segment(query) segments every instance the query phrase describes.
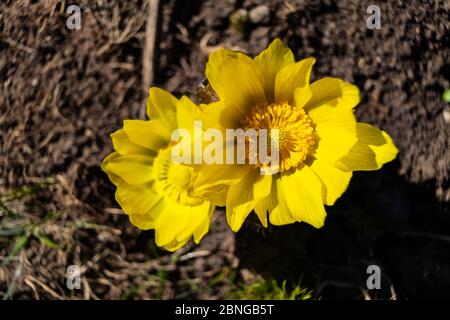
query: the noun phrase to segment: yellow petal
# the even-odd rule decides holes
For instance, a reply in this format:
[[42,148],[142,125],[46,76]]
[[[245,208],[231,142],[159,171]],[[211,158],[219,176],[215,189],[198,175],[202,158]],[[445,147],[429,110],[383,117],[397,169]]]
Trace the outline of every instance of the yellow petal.
[[198,244],[204,236],[209,230],[211,222],[215,209],[214,205],[210,205],[209,213],[207,219],[203,219],[205,220],[195,229],[194,234],[194,242]]
[[230,186],[227,197],[226,210],[228,223],[233,231],[237,232],[241,227],[244,221],[260,200],[266,197],[270,194],[271,186],[271,176],[261,176],[259,170],[255,169],[249,172],[243,179],[236,184]]
[[124,130],[127,136],[131,142],[141,147],[150,149],[156,151],[168,145],[170,141],[171,133],[168,128],[164,126],[162,122],[158,120],[142,121],[144,120],[124,120]]
[[256,170],[258,175],[255,182],[253,186],[253,190],[254,198],[259,199],[265,198],[266,197],[270,194],[272,185],[272,176],[270,175],[261,175],[259,171],[260,170]]
[[209,189],[214,188],[221,185],[231,185],[236,183],[244,177],[250,171],[250,166],[246,165],[215,164],[210,165],[204,164],[199,167],[199,174],[194,184],[194,190],[200,193]]
[[176,127],[176,112],[178,101],[173,95],[166,91],[155,87],[154,87],[149,90],[149,96],[147,102],[147,113],[148,117],[152,120],[160,120],[165,127],[170,131],[174,130]]
[[228,108],[234,108],[244,116],[251,108],[260,103],[265,101],[265,96],[263,87],[260,80],[261,74],[255,62],[249,57],[241,53],[220,49],[210,55],[206,68],[206,75],[212,87],[220,98]]
[[322,192],[323,200],[326,205],[333,205],[338,198],[345,192],[350,182],[352,176],[352,172],[343,171],[328,163],[320,160],[316,160],[312,163],[311,168],[319,177],[323,184]]
[[267,211],[268,204],[265,204],[272,198],[269,196],[265,198],[264,198],[258,202],[255,206],[254,210],[256,214],[262,225],[266,228],[268,227],[268,219],[267,214],[268,216],[268,209]]
[[337,78],[327,77],[314,82],[310,86],[312,97],[305,106],[305,110],[311,110],[324,105],[335,106],[339,105],[348,109],[352,109],[360,102],[360,93],[358,87]]
[[274,102],[274,96],[275,80],[278,72],[286,66],[295,62],[294,57],[292,51],[288,48],[284,46],[280,39],[277,38],[270,44],[268,48],[264,50],[254,59],[256,63],[260,69],[262,77],[261,81],[264,88],[265,94],[268,102],[270,103]]
[[154,152],[153,152],[149,149],[144,148],[137,145],[131,142],[123,129],[121,129],[111,134],[111,136],[114,148],[118,153],[122,155],[131,154],[143,154],[154,155]]
[[114,185],[118,186],[119,184],[123,182],[124,183],[123,179],[122,179],[116,175],[115,175],[110,172],[108,172],[107,167],[108,163],[117,158],[121,156],[120,155],[118,152],[113,152],[107,156],[102,162],[100,166],[101,166],[101,168],[108,176],[108,177]]
[[287,102],[293,105],[294,103],[294,94],[297,88],[304,87],[309,85],[310,75],[312,67],[315,62],[315,58],[306,58],[294,64],[290,64],[286,66],[277,74],[275,82],[275,102]]
[[272,211],[277,205],[276,189],[276,185],[273,181],[273,177],[269,175],[270,179],[270,193],[266,196],[261,198],[256,204],[254,210],[264,227],[268,227],[268,221],[267,217],[268,213]]
[[293,173],[289,174],[281,174],[279,181],[278,190],[278,202],[285,204],[291,216],[297,221],[303,221],[317,228],[319,228],[323,226],[326,214],[323,203],[322,194],[322,183],[313,171],[306,165],[299,169],[295,169]]
[[305,104],[309,101],[312,96],[312,93],[309,86],[305,86],[296,89],[294,95],[294,106],[297,108],[304,108]]
[[310,110],[308,114],[313,121],[315,125],[318,138],[318,145],[315,154],[316,158],[327,162],[334,165],[336,161],[346,155],[355,144],[357,140],[356,133],[356,119],[352,111],[339,106],[335,107],[328,105],[323,105],[321,106]]
[[178,106],[177,115],[176,113],[178,128],[187,129],[191,133],[191,137],[194,137],[193,130],[195,121],[200,119],[200,110],[188,97],[184,96],[180,99]]
[[162,197],[158,202],[157,201],[151,210],[144,214],[130,214],[129,217],[131,223],[136,227],[142,230],[147,230],[155,228],[155,223],[159,216],[163,214],[167,203]]
[[[191,211],[189,217],[189,222],[184,230],[177,235],[176,240],[181,241],[186,238],[191,238],[195,234],[198,229],[202,229],[197,234],[197,244],[208,230],[212,214],[211,205],[208,201],[204,201],[202,204],[195,206],[190,207]],[[205,231],[205,225],[208,226]]]
[[[269,220],[271,224],[278,226],[289,224],[296,222],[296,219],[291,215],[290,211],[287,207],[286,202],[279,200],[283,198],[282,192],[285,192],[280,187],[280,182],[279,176],[275,181],[276,188],[276,193],[271,196],[277,199],[271,199],[272,208],[269,213]],[[273,204],[277,204],[274,207]]]
[[115,196],[117,201],[120,205],[124,212],[130,215],[146,214],[150,212],[155,205],[161,200],[161,196],[155,193],[150,186],[144,185],[139,186],[135,186],[124,183],[119,185],[116,191]]
[[255,179],[254,175],[250,174],[244,178],[238,183],[231,186],[228,192],[227,198],[226,209],[226,214],[228,223],[231,229],[236,232],[240,229],[244,221],[252,210],[255,204],[253,200],[251,192],[248,191],[252,189],[252,184],[254,183]]
[[363,171],[378,170],[386,163],[392,161],[398,155],[398,150],[389,135],[385,132],[365,123],[357,123],[357,143],[352,148],[347,155],[346,155],[338,161],[337,166],[339,169],[347,171],[355,171],[359,170]]
[[269,215],[269,219],[270,223],[276,226],[281,226],[294,223],[296,222],[296,220],[290,216],[289,211],[285,206],[283,202],[283,204],[279,203],[270,213]]
[[184,206],[180,205],[175,202],[169,202],[164,211],[159,217],[155,224],[155,236],[156,244],[161,247],[165,246],[171,242],[176,239],[177,234],[182,231],[188,226],[190,213],[190,206]]
[[146,155],[125,155],[113,158],[112,160],[108,161],[104,167],[106,171],[118,176],[130,184],[142,184],[149,181],[153,180],[152,168],[153,158]]
[[219,101],[206,105],[202,105],[201,117],[202,121],[203,128],[206,129],[212,128],[217,129],[227,129],[225,128],[234,129],[240,127],[240,120],[244,115],[235,108],[226,108],[224,101]]
[[216,206],[225,206],[226,204],[226,198],[228,193],[229,187],[229,185],[223,184],[219,184],[214,186],[210,186],[209,188],[197,190],[195,187],[191,194],[193,196],[200,198],[207,199],[211,202]]
[[181,241],[173,240],[172,242],[163,246],[167,251],[174,252],[176,251],[185,245],[189,240],[189,238],[188,238]]
[[158,246],[165,247],[169,244],[169,247],[174,245],[178,247],[178,244],[173,244],[174,241],[185,244],[200,226],[204,225],[205,221],[209,222],[211,217],[211,208],[210,203],[205,201],[201,205],[195,206],[184,205],[174,202],[169,203],[162,214],[158,218],[155,225],[155,239]]
[[187,215],[187,219],[183,220],[177,221],[177,225],[181,225],[178,231],[175,235],[175,239],[180,242],[190,238],[193,235],[195,228],[202,223],[204,219],[203,218],[200,222],[195,220],[199,219],[199,217],[197,217],[196,212],[202,213],[200,212],[202,211],[195,210],[195,207],[190,207],[189,210],[183,211],[185,212],[182,213]]

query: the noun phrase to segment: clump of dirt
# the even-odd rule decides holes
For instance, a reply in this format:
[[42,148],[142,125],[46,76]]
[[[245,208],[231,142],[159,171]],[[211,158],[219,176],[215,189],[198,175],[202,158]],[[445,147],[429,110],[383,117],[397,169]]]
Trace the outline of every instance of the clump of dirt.
[[[112,149],[109,134],[120,127],[125,118],[145,118],[146,92],[142,84],[142,56],[144,44],[147,1],[78,1],[82,11],[82,29],[72,31],[66,28],[66,8],[72,2],[59,0],[41,1],[18,0],[0,2],[0,232],[0,256],[4,263],[0,268],[0,291],[16,298],[224,298],[236,281],[245,281],[247,272],[294,281],[303,276],[306,284],[319,296],[326,298],[398,297],[403,298],[448,296],[450,262],[445,254],[448,250],[450,185],[450,125],[444,114],[450,113],[449,106],[440,98],[444,89],[450,87],[448,2],[442,1],[381,2],[381,30],[369,30],[366,25],[368,1],[288,1],[284,0],[162,1],[155,66],[155,84],[179,95],[186,94],[195,99],[197,86],[202,82],[208,54],[221,46],[255,55],[278,36],[300,57],[317,57],[312,80],[334,75],[356,84],[362,91],[362,101],[356,112],[359,119],[373,124],[387,131],[400,149],[399,159],[379,172],[357,174],[347,194],[330,211],[326,226],[319,232],[306,225],[299,224],[262,231],[251,222],[236,237],[226,226],[223,211],[218,211],[211,231],[199,246],[189,246],[172,256],[154,247],[152,232],[142,232],[131,226],[114,201],[114,190],[98,165]],[[380,264],[383,271],[383,290],[376,293],[364,291],[367,264]],[[70,290],[65,286],[67,265],[82,265],[83,290]],[[30,190],[22,188],[37,185],[46,187]],[[15,244],[23,245],[14,253]]]

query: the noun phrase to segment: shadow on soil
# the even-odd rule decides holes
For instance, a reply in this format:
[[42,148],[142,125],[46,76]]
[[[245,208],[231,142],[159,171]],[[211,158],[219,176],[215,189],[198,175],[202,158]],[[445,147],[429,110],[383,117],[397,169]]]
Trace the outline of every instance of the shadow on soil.
[[[442,298],[450,298],[450,273],[448,253],[450,249],[450,219],[447,206],[435,200],[434,183],[419,185],[410,184],[395,174],[398,163],[393,163],[381,171],[356,173],[348,190],[335,206],[327,208],[328,215],[325,226],[318,231],[306,224],[294,224],[282,227],[275,227],[269,232],[258,227],[256,223],[247,224],[243,231],[237,234],[236,253],[239,258],[241,268],[247,268],[282,281],[287,278],[294,283],[299,281],[315,291],[315,296],[330,299],[360,298],[366,295],[373,299],[406,298],[412,299],[437,297]],[[373,264],[378,265],[382,271],[381,289],[368,291],[366,285],[366,280],[371,275],[366,272],[368,266]]]

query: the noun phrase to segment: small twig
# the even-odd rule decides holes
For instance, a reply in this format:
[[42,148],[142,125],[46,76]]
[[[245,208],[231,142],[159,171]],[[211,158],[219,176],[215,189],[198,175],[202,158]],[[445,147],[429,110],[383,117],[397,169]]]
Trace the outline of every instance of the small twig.
[[154,60],[158,19],[159,4],[159,0],[149,0],[150,4],[148,10],[148,14],[145,35],[145,43],[143,55],[143,88],[146,93],[153,82],[154,78]]
[[391,285],[390,288],[391,296],[390,300],[397,300],[397,294],[393,285]]
[[40,300],[40,299],[37,288],[36,287],[28,278],[25,278],[24,280],[25,284],[29,286],[32,290],[34,295],[35,300]]
[[62,299],[62,296],[61,296],[48,286],[43,282],[33,277],[29,276],[25,279],[27,279],[41,287],[41,288],[52,296],[52,298],[60,300]]
[[33,55],[37,55],[38,53],[39,52],[35,49],[22,44],[13,39],[8,37],[4,37],[3,40],[3,41],[11,46],[23,51],[29,54]]
[[368,290],[363,289],[362,292],[364,299],[365,300],[372,300],[372,298],[369,293]]
[[193,258],[202,257],[210,255],[210,251],[206,250],[200,250],[198,251],[190,252],[184,255],[179,257],[179,261],[185,261]]
[[438,240],[446,242],[450,242],[450,236],[444,235],[436,234],[425,232],[414,232],[404,231],[402,232],[397,232],[398,235],[414,237],[420,237],[432,239],[434,240]]
[[212,46],[208,44],[210,40],[211,40],[213,36],[213,32],[208,32],[200,39],[199,46],[199,47],[202,53],[207,56],[223,47],[224,47],[230,50],[235,51],[245,52],[247,51],[243,48],[235,45],[230,47],[231,46],[227,46],[223,43],[220,43]]
[[16,288],[17,283],[19,279],[22,275],[24,265],[24,261],[23,256],[24,258],[23,252],[20,257],[19,264],[19,265],[15,271],[14,274],[13,278],[9,286],[7,291],[3,297],[2,301],[3,300],[7,300],[13,297],[14,292]]

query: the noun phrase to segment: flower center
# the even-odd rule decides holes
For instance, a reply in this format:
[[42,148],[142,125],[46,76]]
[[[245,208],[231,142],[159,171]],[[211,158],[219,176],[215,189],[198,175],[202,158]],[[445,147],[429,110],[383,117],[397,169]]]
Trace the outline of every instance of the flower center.
[[[314,148],[316,141],[314,126],[311,120],[303,109],[293,107],[286,103],[271,103],[273,104],[262,103],[253,107],[248,115],[241,119],[241,124],[245,130],[250,129],[255,129],[259,136],[259,129],[267,129],[268,150],[271,152],[279,152],[279,161],[280,171],[282,172],[298,166],[306,160],[307,156]],[[274,139],[270,133],[270,129],[279,129],[278,139]],[[257,166],[259,167],[266,166],[258,161]]]
[[191,180],[195,178],[194,168],[180,164],[177,164],[172,161],[171,154],[174,144],[165,148],[160,149],[157,156],[154,161],[153,168],[153,173],[155,180],[156,191],[163,193],[167,197],[176,201],[184,205],[195,205],[200,204],[203,200],[196,198],[189,197],[189,187],[191,183]]

